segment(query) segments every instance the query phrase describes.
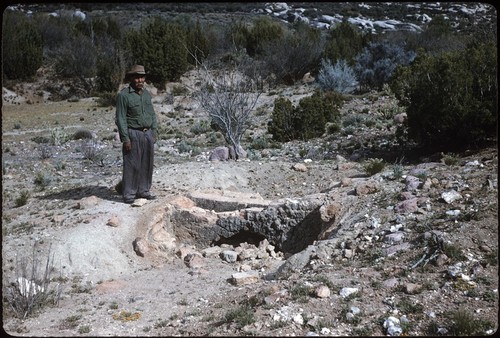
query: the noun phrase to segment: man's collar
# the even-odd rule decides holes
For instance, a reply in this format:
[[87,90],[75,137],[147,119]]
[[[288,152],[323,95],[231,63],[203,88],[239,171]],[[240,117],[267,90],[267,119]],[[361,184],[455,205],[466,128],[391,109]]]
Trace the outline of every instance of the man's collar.
[[142,94],[144,90],[145,89],[138,90],[134,89],[132,85],[129,85],[129,93],[135,92],[139,94]]

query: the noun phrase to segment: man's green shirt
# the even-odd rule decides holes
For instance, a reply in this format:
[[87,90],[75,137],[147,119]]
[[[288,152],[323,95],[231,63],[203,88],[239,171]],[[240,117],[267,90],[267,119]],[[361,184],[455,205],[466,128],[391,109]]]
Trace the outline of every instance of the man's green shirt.
[[126,142],[130,141],[128,134],[128,128],[151,128],[156,136],[157,126],[156,114],[153,107],[150,92],[143,88],[142,93],[137,92],[130,86],[122,89],[117,95],[116,110],[116,116],[115,121],[117,126],[121,141]]

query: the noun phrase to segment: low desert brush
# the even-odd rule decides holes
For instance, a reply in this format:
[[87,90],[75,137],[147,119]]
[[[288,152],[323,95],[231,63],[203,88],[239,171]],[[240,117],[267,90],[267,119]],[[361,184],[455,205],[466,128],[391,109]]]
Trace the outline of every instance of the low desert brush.
[[371,176],[376,174],[380,172],[384,169],[385,165],[385,163],[382,159],[376,158],[373,158],[366,160],[363,166],[366,173]]
[[54,258],[49,249],[46,260],[41,261],[37,246],[35,242],[31,258],[24,257],[16,258],[16,282],[11,284],[7,289],[4,298],[17,317],[24,319],[45,306],[57,304],[59,300],[61,292],[60,283],[51,288],[51,274],[53,270],[53,262]]
[[453,153],[449,153],[445,154],[446,153],[441,153],[443,163],[449,166],[452,166],[457,164],[459,160],[459,156]]
[[30,194],[29,193],[29,192],[25,190],[21,192],[19,197],[16,198],[15,203],[16,207],[18,207],[26,205]]
[[449,334],[452,336],[468,336],[485,335],[487,330],[491,330],[495,327],[494,324],[488,321],[474,318],[474,316],[465,310],[462,309],[449,313],[448,316],[451,320],[451,324],[449,328]]
[[231,322],[236,323],[239,327],[243,327],[247,325],[251,324],[255,322],[255,318],[253,309],[247,305],[243,305],[237,308],[229,310],[224,317],[227,322]]
[[52,178],[47,174],[43,172],[38,172],[34,180],[35,185],[39,187],[39,189],[43,190],[44,189],[52,182]]

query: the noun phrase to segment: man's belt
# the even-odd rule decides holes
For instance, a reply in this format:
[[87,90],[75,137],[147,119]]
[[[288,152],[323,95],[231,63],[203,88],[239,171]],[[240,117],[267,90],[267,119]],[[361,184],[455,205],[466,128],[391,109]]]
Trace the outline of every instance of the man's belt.
[[129,127],[129,129],[136,130],[144,132],[146,132],[152,128],[148,127],[143,127],[135,128]]

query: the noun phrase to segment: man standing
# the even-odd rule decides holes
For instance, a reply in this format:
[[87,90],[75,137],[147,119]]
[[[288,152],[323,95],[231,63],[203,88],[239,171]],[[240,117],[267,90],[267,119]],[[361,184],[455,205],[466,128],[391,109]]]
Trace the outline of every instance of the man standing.
[[156,141],[157,125],[156,115],[152,104],[151,95],[148,90],[144,88],[146,72],[144,66],[140,65],[134,65],[129,72],[126,73],[125,82],[129,82],[129,86],[121,90],[117,95],[116,110],[116,118],[115,120],[122,145],[123,163],[122,192],[124,202],[129,204],[133,203],[135,198],[144,198],[151,200],[157,198],[149,192],[152,184],[152,179],[154,159],[154,145]]

